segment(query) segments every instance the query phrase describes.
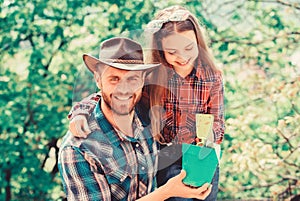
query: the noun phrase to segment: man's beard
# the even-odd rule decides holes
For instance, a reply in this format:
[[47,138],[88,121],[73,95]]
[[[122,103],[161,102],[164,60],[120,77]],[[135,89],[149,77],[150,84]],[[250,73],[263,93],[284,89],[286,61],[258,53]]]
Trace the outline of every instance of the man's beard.
[[129,101],[128,104],[121,105],[117,105],[117,103],[115,107],[113,104],[113,96],[111,93],[108,97],[108,95],[104,93],[102,93],[102,98],[104,102],[109,109],[113,111],[113,113],[117,114],[118,115],[127,115],[131,114],[134,110],[135,105],[137,104],[141,97],[141,94],[138,98],[136,95],[137,94],[132,94],[133,98],[132,96],[130,103]]

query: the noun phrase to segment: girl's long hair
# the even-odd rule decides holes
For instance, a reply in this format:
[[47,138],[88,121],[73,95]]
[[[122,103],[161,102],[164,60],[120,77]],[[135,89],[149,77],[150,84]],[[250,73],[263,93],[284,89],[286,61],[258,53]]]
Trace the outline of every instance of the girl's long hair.
[[159,142],[163,143],[164,139],[161,133],[163,123],[162,121],[163,109],[163,104],[162,97],[165,97],[168,91],[167,83],[168,81],[167,69],[169,65],[166,60],[164,54],[162,46],[162,39],[170,35],[186,31],[193,30],[196,36],[199,54],[199,55],[195,63],[195,68],[199,67],[203,68],[203,72],[212,73],[219,71],[216,67],[213,57],[209,48],[208,48],[204,30],[199,24],[196,17],[183,7],[179,6],[172,6],[167,8],[160,11],[154,19],[155,20],[166,19],[166,14],[171,14],[179,10],[187,13],[188,15],[187,19],[180,21],[169,21],[163,24],[160,30],[150,35],[149,40],[150,47],[151,51],[150,54],[145,57],[147,62],[151,63],[156,62],[161,63],[161,67],[157,68],[152,74],[153,83],[155,82],[159,84],[149,85],[148,91],[150,98],[150,114],[152,131],[155,139]]

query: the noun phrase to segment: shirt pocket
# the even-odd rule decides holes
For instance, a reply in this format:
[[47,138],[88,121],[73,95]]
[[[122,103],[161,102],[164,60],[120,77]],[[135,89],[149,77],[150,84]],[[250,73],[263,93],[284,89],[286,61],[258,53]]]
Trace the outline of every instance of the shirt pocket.
[[190,103],[192,107],[185,106],[189,108],[189,112],[194,113],[205,113],[207,110],[208,104],[210,100],[211,91],[214,84],[214,82],[212,81],[200,81],[195,84],[195,87],[193,91],[192,90],[193,96],[194,97],[191,101],[190,99],[189,102]]
[[123,183],[126,179],[130,177],[129,173],[127,171],[120,169],[114,169],[109,172],[105,173],[107,180],[109,184],[118,184]]
[[108,183],[110,184],[123,183],[126,179],[130,177],[131,170],[130,166],[126,163],[126,160],[122,160],[121,162],[117,162],[117,159],[111,156],[104,156],[102,162],[102,167]]
[[111,194],[114,199],[111,200],[125,200],[129,195],[130,197],[130,190],[131,178],[128,172],[125,171],[121,169],[117,169],[105,174],[105,175],[107,182],[110,187]]

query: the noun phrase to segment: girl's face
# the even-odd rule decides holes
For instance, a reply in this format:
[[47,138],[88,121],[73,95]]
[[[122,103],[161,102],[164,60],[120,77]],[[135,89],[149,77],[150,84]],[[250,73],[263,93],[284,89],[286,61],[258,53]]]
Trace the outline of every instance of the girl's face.
[[190,31],[186,31],[170,35],[162,39],[162,48],[164,52],[165,60],[166,58],[167,63],[173,66],[175,71],[181,76],[184,77],[188,75],[192,70],[196,59],[197,58],[199,53],[198,51],[197,40],[195,34],[193,30],[188,30]]

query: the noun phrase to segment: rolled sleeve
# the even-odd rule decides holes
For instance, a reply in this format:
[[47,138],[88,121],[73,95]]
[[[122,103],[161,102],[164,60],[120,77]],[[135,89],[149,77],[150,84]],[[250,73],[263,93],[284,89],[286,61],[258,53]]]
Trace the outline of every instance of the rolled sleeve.
[[91,114],[100,98],[100,95],[96,93],[94,93],[90,95],[74,105],[68,115],[68,119],[71,120],[76,116],[79,115],[83,115],[88,116]]

